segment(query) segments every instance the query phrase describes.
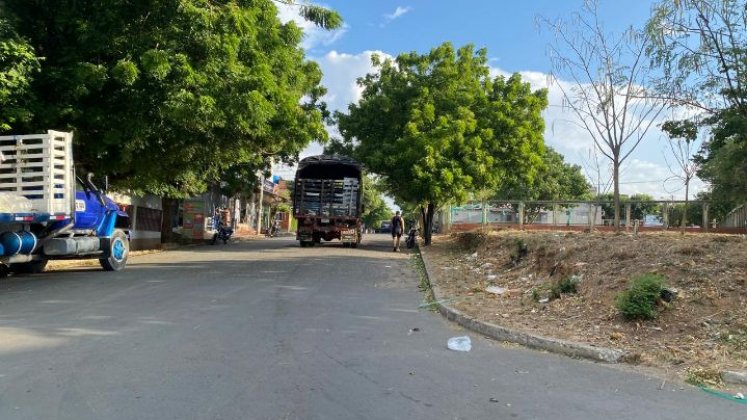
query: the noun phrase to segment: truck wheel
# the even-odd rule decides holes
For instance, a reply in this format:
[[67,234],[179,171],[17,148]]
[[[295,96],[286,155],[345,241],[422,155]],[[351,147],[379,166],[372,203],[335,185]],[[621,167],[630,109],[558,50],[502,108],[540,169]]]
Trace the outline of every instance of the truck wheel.
[[41,273],[45,270],[48,260],[37,260],[25,263],[20,263],[12,264],[10,270],[16,273],[33,274]]
[[129,252],[129,242],[125,233],[121,230],[115,230],[111,238],[108,251],[109,256],[107,258],[103,258],[99,260],[102,266],[105,271],[119,271],[125,268]]

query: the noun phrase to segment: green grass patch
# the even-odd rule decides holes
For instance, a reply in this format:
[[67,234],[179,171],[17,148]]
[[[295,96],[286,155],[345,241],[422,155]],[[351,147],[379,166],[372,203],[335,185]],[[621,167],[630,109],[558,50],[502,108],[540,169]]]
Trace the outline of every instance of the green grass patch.
[[658,313],[658,303],[661,292],[664,287],[665,278],[657,274],[646,274],[633,279],[631,286],[627,290],[620,293],[617,297],[616,302],[616,306],[619,312],[628,320],[647,320],[654,319]]
[[[425,264],[420,253],[421,252],[411,252],[410,262],[414,268],[418,276],[418,288],[423,294],[423,301],[420,306],[427,306],[435,304],[435,299],[428,280]],[[435,305],[431,308],[435,309]]]

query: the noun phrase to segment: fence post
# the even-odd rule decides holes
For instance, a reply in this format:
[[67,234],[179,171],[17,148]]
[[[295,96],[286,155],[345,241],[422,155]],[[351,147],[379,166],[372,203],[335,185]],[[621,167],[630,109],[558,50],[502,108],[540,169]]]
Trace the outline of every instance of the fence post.
[[554,203],[553,206],[553,225],[556,226],[558,225],[557,221],[558,215],[558,204]]
[[487,223],[487,204],[484,200],[481,204],[482,212],[482,218],[481,223],[484,228]]
[[666,231],[669,227],[669,214],[668,203],[665,202],[663,205],[663,210],[662,217],[663,227]]
[[703,210],[703,214],[702,212],[703,218],[702,223],[706,233],[709,231],[709,213],[708,215],[709,209],[709,203],[705,202],[702,204]]
[[525,209],[524,202],[520,202],[519,205],[519,226],[520,230],[523,230],[524,228],[524,211]]
[[625,225],[626,231],[629,231],[631,226],[631,203],[627,203],[625,207],[626,215],[626,227]]

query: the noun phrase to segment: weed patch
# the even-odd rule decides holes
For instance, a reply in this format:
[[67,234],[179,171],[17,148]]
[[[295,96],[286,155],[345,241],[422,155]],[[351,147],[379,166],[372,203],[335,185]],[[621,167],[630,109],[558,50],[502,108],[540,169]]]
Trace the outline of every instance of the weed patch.
[[647,320],[654,319],[657,314],[657,304],[660,298],[661,291],[664,287],[664,278],[657,274],[645,274],[634,279],[629,289],[619,294],[616,303],[617,308],[624,317],[629,320]]

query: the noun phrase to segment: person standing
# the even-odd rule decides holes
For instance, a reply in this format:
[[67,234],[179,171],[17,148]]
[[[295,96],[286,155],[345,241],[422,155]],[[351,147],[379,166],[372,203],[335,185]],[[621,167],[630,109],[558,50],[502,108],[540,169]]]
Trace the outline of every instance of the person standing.
[[393,240],[393,251],[395,252],[399,251],[401,237],[404,231],[404,221],[400,214],[400,211],[396,211],[395,215],[392,219],[391,224],[391,229]]

